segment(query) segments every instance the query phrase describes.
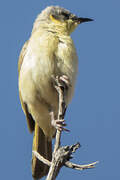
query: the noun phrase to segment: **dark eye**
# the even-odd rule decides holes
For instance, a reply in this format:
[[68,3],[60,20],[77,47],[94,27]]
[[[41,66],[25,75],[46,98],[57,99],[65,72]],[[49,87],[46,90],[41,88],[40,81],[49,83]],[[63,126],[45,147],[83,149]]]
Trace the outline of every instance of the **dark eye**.
[[64,18],[65,20],[69,19],[69,15],[70,16],[68,13],[64,12],[61,13],[61,14]]
[[53,12],[52,15],[55,19],[60,21],[63,22],[66,20],[68,20],[70,16],[70,13],[62,11],[58,11],[60,12]]

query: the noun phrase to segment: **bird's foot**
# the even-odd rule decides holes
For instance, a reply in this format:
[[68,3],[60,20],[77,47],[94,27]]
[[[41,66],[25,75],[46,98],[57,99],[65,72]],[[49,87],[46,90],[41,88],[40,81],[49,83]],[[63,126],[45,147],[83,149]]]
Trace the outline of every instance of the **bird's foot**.
[[71,85],[69,78],[65,75],[60,75],[62,76],[55,76],[57,77],[52,76],[53,81],[54,79],[55,85],[56,86],[62,87],[66,89],[67,89],[72,86]]
[[69,78],[65,75],[63,75],[59,77],[60,83],[64,84],[62,85],[65,86],[67,88],[71,86]]
[[66,124],[64,119],[62,119],[56,120],[54,117],[54,113],[52,112],[50,113],[51,119],[51,125],[57,129],[57,130],[62,131],[63,131],[63,130],[68,132],[70,131],[66,128],[64,127],[68,125]]

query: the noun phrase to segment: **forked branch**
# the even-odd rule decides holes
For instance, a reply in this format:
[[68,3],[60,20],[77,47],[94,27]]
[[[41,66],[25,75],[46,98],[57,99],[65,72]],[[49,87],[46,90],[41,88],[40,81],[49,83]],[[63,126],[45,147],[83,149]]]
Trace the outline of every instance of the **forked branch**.
[[[56,138],[53,152],[52,156],[52,160],[51,162],[44,158],[38,153],[34,151],[33,152],[34,155],[41,161],[46,164],[50,167],[49,170],[46,180],[55,180],[60,170],[63,166],[67,166],[66,167],[78,170],[82,170],[92,168],[96,167],[95,166],[97,162],[98,164],[98,161],[89,164],[83,165],[75,164],[69,161],[72,157],[72,153],[74,153],[80,146],[80,144],[78,143],[75,144],[70,146],[60,146],[61,132],[60,130],[57,130],[56,134]],[[56,84],[55,87],[58,93],[59,97],[59,105],[58,116],[58,120],[62,120],[64,118],[64,114],[66,107],[64,96],[65,96],[66,90],[64,86],[60,83],[58,75],[55,80]]]

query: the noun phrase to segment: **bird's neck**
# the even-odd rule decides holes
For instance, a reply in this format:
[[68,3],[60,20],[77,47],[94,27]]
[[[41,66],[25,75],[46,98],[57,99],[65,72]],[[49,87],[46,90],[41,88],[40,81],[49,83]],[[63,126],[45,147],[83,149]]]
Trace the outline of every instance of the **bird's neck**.
[[67,35],[68,37],[69,33],[67,30],[67,27],[65,25],[61,24],[51,24],[45,23],[47,24],[43,23],[42,25],[42,23],[38,26],[34,26],[32,32],[32,33],[39,29],[39,28],[43,31],[53,32],[54,33],[58,35],[61,34],[66,36]]

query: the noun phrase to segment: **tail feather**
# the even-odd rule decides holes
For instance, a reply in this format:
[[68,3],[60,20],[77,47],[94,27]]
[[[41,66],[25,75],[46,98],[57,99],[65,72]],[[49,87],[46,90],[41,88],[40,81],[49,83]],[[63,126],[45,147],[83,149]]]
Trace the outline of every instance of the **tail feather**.
[[[52,157],[52,142],[47,140],[49,139],[46,137],[45,136],[41,128],[35,123],[35,129],[33,141],[33,150],[36,151],[45,158],[51,161]],[[34,155],[32,158],[32,175],[34,179],[39,179],[48,174],[49,167],[43,163],[38,160]]]

